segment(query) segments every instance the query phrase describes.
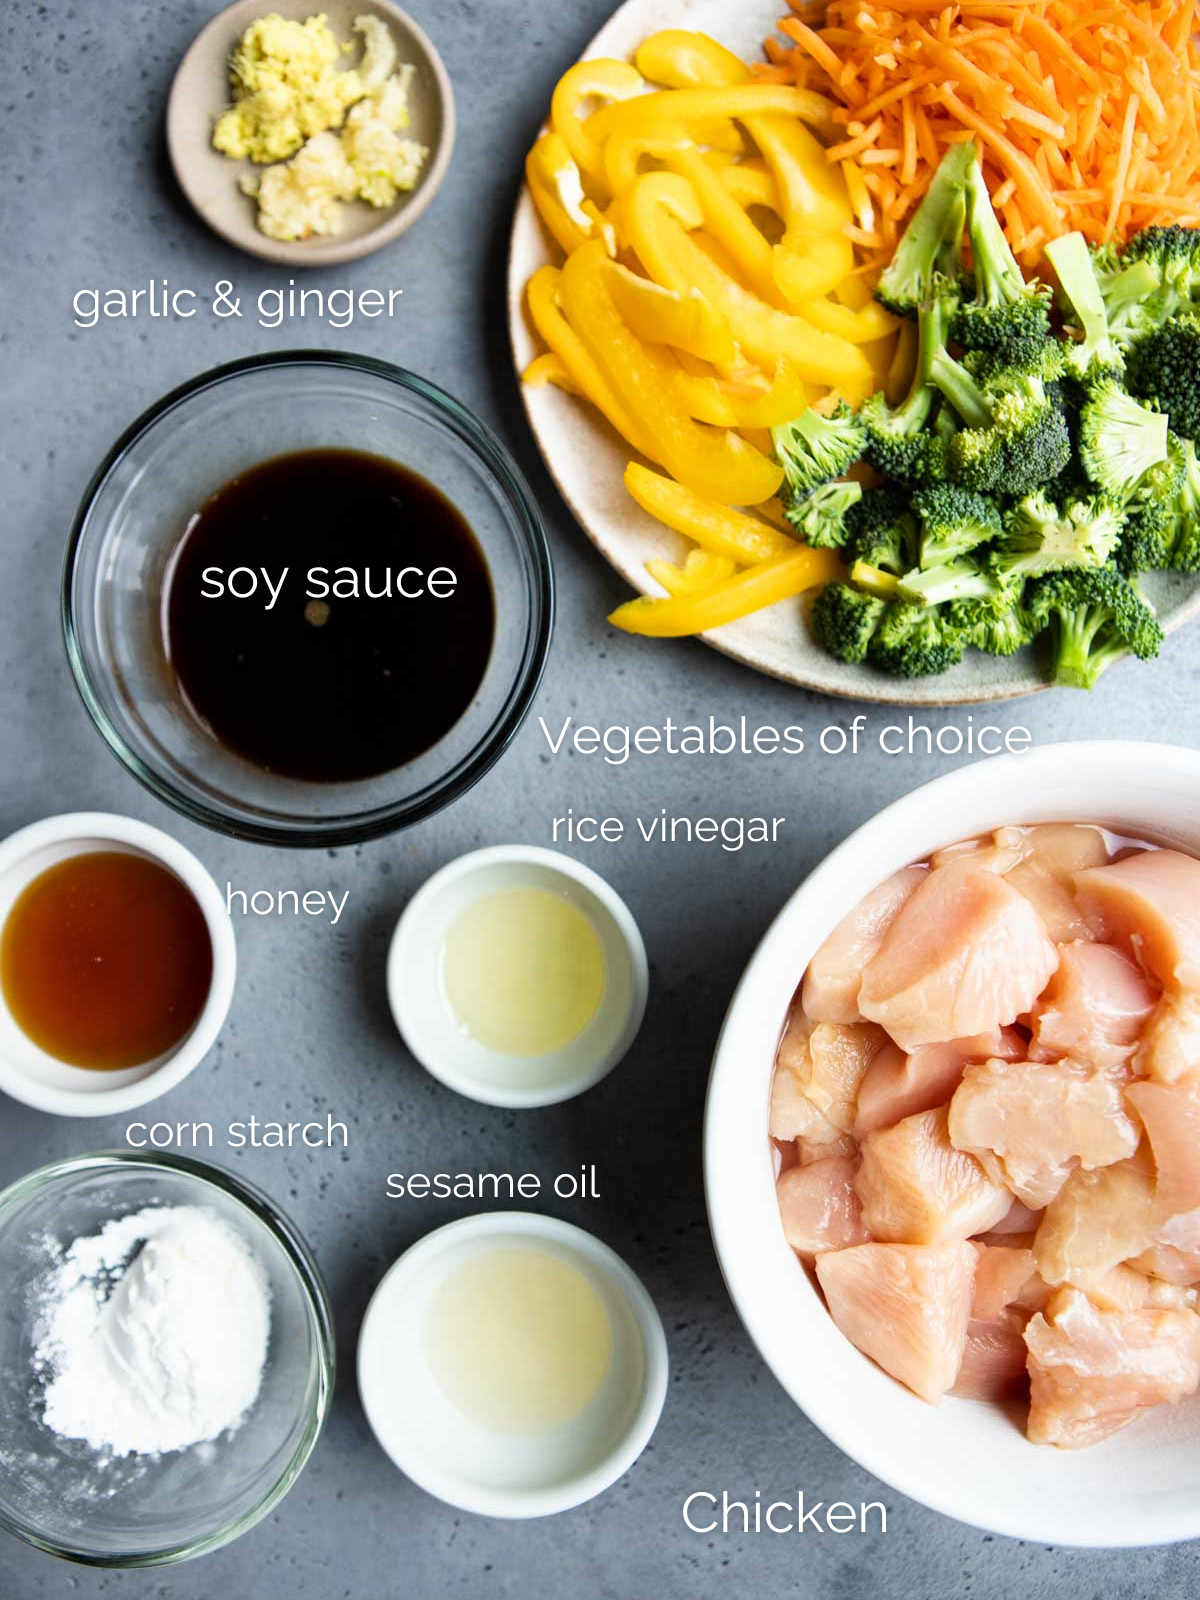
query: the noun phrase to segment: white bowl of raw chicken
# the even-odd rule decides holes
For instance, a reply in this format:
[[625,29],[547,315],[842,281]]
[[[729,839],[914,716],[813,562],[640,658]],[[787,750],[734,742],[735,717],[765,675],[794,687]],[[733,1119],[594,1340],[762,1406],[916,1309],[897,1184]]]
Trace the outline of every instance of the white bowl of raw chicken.
[[[767,1130],[770,1089],[779,1037],[801,977],[826,937],[850,909],[891,874],[959,841],[1008,825],[1066,822],[1099,824],[1115,833],[1200,855],[1200,752],[1165,745],[1097,742],[1065,744],[973,764],[932,782],[885,809],[836,849],[787,902],[755,953],[732,1000],[716,1049],[706,1111],[705,1160],[707,1203],[716,1247],[729,1290],[747,1329],[787,1393],[840,1448],[887,1483],[925,1505],[985,1529],[1037,1542],[1092,1546],[1150,1545],[1200,1537],[1200,1397],[1158,1407],[1103,1442],[1078,1451],[1031,1444],[1013,1414],[986,1402],[948,1397],[927,1405],[857,1350],[836,1327],[817,1289],[783,1237]],[[804,1484],[817,1497],[823,1486]]]

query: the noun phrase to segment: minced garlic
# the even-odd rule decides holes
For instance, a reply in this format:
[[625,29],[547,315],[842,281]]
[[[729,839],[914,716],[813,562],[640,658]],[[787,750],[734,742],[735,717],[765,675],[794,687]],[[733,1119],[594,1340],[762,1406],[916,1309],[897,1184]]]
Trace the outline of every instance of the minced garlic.
[[357,68],[335,70],[340,47],[322,15],[301,24],[270,15],[248,27],[233,58],[232,80],[243,97],[217,123],[213,142],[227,154],[275,164],[240,181],[244,192],[259,199],[258,228],[269,237],[286,241],[341,232],[341,203],[358,198],[375,207],[386,207],[415,186],[429,151],[417,142],[399,135],[409,124],[408,91],[416,69],[398,63],[397,45],[387,25],[374,15],[361,15],[353,23],[365,46]]

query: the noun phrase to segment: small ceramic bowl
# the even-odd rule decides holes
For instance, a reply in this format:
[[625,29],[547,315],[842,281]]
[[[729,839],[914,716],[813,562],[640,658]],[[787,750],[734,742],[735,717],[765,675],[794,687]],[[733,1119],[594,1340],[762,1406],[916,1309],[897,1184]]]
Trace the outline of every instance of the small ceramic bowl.
[[[558,852],[523,845],[505,845],[463,855],[432,876],[409,903],[398,923],[390,947],[387,968],[388,995],[395,1021],[413,1055],[435,1077],[458,1092],[482,1103],[512,1108],[545,1106],[567,1100],[593,1086],[618,1064],[634,1041],[644,1014],[648,991],[648,968],[644,945],[635,920],[622,900],[601,876]],[[445,996],[440,970],[443,942],[456,917],[481,896],[516,887],[541,888],[566,898],[586,915],[600,940],[605,964],[605,988],[597,1013],[579,1035],[563,1048],[543,1055],[520,1057],[497,1054],[468,1035],[456,1018]]]
[[[668,1373],[667,1347],[658,1311],[638,1278],[612,1250],[584,1230],[554,1219],[530,1213],[500,1212],[469,1217],[436,1230],[405,1252],[386,1273],[367,1308],[358,1345],[358,1386],[364,1410],[383,1450],[408,1477],[433,1495],[464,1510],[493,1517],[530,1518],[561,1512],[595,1497],[625,1473],[645,1448],[658,1422],[665,1399]],[[543,1434],[500,1433],[466,1416],[443,1391],[429,1364],[424,1331],[433,1298],[450,1273],[483,1251],[532,1248],[553,1253],[584,1275],[603,1303],[609,1320],[612,1353],[609,1369],[597,1395],[577,1419]]]
[[705,1117],[705,1186],[714,1241],[728,1288],[747,1329],[786,1392],[836,1445],[886,1483],[931,1508],[984,1529],[1037,1543],[1105,1547],[1152,1545],[1200,1537],[1200,1399],[1161,1407],[1102,1444],[1079,1451],[1033,1445],[1003,1407],[951,1396],[930,1407],[868,1360],[837,1330],[818,1291],[786,1243],[780,1223],[767,1132],[770,1085],[780,1034],[799,979],[824,938],[861,897],[895,871],[942,847],[1008,824],[1088,822],[1200,856],[1200,752],[1174,746],[1116,742],[1065,743],[967,765],[917,789],[864,824],[827,858],[790,897],[751,958],[733,998],[716,1047]]
[[86,1117],[118,1114],[151,1101],[177,1085],[198,1065],[215,1041],[232,1001],[236,968],[235,938],[221,893],[208,871],[190,851],[160,830],[131,818],[101,813],[74,813],[48,818],[21,829],[0,843],[0,929],[23,889],[44,870],[76,855],[98,851],[128,852],[154,860],[172,872],[191,893],[204,916],[212,948],[212,975],[207,1001],[191,1030],[171,1051],[131,1068],[98,1071],[71,1065],[44,1052],[16,1023],[0,991],[0,1090],[30,1106],[59,1115]]
[[[178,182],[193,208],[218,235],[250,254],[292,267],[333,265],[366,256],[403,234],[428,208],[449,167],[455,136],[455,109],[449,76],[435,47],[417,23],[390,0],[322,0],[321,5],[239,0],[212,19],[193,42],[177,70],[168,101],[166,123],[168,153]],[[358,201],[343,204],[343,231],[331,237],[279,242],[264,235],[256,226],[256,202],[240,191],[241,176],[264,171],[265,167],[228,158],[212,146],[215,120],[230,103],[229,59],[242,33],[253,22],[271,12],[301,21],[320,10],[339,40],[359,42],[351,25],[363,13],[378,15],[394,33],[400,61],[417,68],[409,93],[410,126],[404,131],[429,151],[416,187],[387,208],[377,209]]]

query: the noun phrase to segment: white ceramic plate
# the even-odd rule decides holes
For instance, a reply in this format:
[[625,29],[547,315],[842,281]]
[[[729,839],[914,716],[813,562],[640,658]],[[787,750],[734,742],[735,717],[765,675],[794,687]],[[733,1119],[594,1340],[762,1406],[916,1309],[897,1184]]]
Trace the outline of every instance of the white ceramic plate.
[[[645,561],[657,557],[680,561],[687,543],[640,510],[624,490],[622,475],[631,451],[591,407],[550,386],[528,389],[522,385],[523,402],[546,465],[564,498],[592,542],[639,594],[662,593],[645,572]],[[960,665],[942,676],[910,682],[832,660],[811,640],[804,618],[802,599],[779,604],[703,636],[707,643],[752,668],[803,687],[861,700],[918,705],[966,704],[1013,698],[1045,688],[1029,650],[1008,661],[971,651]],[[786,9],[786,0],[627,0],[585,49],[584,57],[629,57],[647,34],[670,26],[706,31],[750,60]],[[510,250],[508,292],[511,335],[518,374],[540,350],[524,310],[524,287],[534,270],[561,257],[545,234],[531,201],[523,191],[516,210]],[[1174,627],[1200,610],[1200,583],[1176,574],[1152,574],[1145,585],[1166,628]],[[1137,671],[1136,663],[1118,670]]]

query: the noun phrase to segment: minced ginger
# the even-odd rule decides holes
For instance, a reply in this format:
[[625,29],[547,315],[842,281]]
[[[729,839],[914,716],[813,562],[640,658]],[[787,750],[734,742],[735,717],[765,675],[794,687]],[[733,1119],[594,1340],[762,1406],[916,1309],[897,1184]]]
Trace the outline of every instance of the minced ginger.
[[213,144],[229,156],[270,164],[263,173],[242,178],[243,191],[259,200],[258,227],[266,236],[286,241],[339,233],[342,222],[341,203],[358,198],[377,208],[392,205],[400,193],[414,188],[428,151],[416,141],[399,136],[409,123],[408,90],[416,69],[398,65],[397,45],[387,25],[374,15],[361,15],[353,22],[365,48],[356,68],[337,67],[342,50],[322,14],[300,23],[272,15],[250,24],[230,62],[236,102],[217,122]]

